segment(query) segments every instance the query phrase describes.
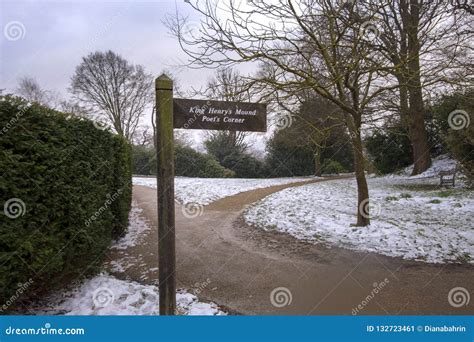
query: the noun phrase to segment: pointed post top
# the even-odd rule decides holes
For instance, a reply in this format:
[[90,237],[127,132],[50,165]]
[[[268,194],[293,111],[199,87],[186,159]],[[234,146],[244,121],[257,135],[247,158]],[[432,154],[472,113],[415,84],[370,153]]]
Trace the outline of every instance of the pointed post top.
[[164,73],[157,78],[156,77],[155,84],[155,89],[158,90],[173,90],[173,81]]

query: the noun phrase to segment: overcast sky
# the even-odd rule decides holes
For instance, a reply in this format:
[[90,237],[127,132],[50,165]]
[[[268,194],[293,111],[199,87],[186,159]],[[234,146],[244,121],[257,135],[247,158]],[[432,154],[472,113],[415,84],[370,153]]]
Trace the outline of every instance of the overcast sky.
[[[6,89],[7,93],[15,91],[19,78],[27,76],[35,78],[44,89],[58,91],[65,99],[70,96],[67,89],[76,66],[81,62],[81,58],[94,51],[113,50],[132,63],[143,65],[149,73],[157,76],[164,70],[169,70],[177,77],[183,90],[203,87],[213,71],[205,69],[195,70],[182,67],[186,60],[186,56],[181,50],[176,39],[171,36],[163,23],[167,15],[174,15],[177,10],[180,14],[189,16],[189,20],[196,26],[200,19],[190,6],[183,0],[121,1],[102,0],[48,1],[0,0],[0,16],[2,31],[0,43],[1,60],[0,81],[0,89]],[[259,150],[263,150],[263,141],[257,137],[258,142],[255,147]],[[251,71],[248,66],[245,71]]]
[[211,71],[185,70],[174,66],[181,64],[186,58],[173,38],[163,24],[166,15],[172,15],[177,10],[181,13],[190,15],[191,20],[199,20],[184,0],[138,1],[111,1],[107,0],[97,1],[9,1],[1,0],[1,20],[3,32],[1,43],[1,63],[0,86],[10,91],[15,89],[19,77],[34,76],[44,88],[58,91],[67,97],[67,88],[75,67],[80,63],[82,57],[95,50],[105,51],[109,49],[118,53],[131,62],[144,65],[147,70],[154,75],[158,75],[165,68],[177,74],[183,86],[202,86]]

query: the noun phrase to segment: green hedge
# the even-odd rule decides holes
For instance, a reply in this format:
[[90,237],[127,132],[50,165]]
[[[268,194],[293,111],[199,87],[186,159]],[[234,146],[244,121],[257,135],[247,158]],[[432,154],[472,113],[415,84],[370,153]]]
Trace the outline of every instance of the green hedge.
[[[222,166],[210,155],[201,153],[189,147],[179,145],[175,145],[175,172],[176,176],[211,178],[230,178],[235,176],[235,173],[231,170],[226,169]],[[133,174],[142,175],[156,175],[156,153],[154,148],[141,146],[132,146],[132,164]]]
[[[30,106],[21,99],[3,95],[0,99],[0,209],[0,303],[12,302],[18,292],[19,284],[28,283],[28,296],[51,289],[99,264],[102,255],[113,239],[123,234],[128,226],[128,214],[131,204],[131,152],[128,143],[118,136],[95,127],[91,121],[69,116],[35,104]],[[15,212],[14,202],[21,211]]]

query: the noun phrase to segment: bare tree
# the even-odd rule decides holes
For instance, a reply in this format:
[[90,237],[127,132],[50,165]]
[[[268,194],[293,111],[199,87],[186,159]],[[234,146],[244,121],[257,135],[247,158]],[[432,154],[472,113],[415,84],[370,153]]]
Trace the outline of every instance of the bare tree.
[[[231,68],[221,68],[216,70],[214,77],[208,81],[206,89],[203,95],[210,99],[217,100],[239,102],[249,102],[251,97],[248,87],[244,79],[239,72]],[[208,135],[207,140],[212,140],[217,139],[220,141],[226,141],[229,145],[242,151],[246,150],[247,146],[245,139],[248,135],[248,132],[236,131],[208,131],[207,134]]]
[[62,112],[69,113],[79,117],[87,117],[90,115],[90,111],[85,107],[79,104],[78,102],[69,100],[63,100],[59,102],[59,107]]
[[368,5],[370,10],[375,11],[374,24],[379,32],[379,38],[374,43],[374,49],[382,53],[391,65],[390,73],[395,76],[399,85],[399,102],[398,109],[402,121],[407,128],[409,138],[413,147],[414,175],[425,171],[431,164],[430,151],[425,124],[426,109],[423,91],[429,95],[429,89],[436,85],[442,84],[446,85],[456,81],[448,73],[457,74],[464,66],[458,61],[464,54],[465,49],[463,45],[468,36],[460,30],[463,26],[463,15],[456,14],[448,2],[442,1],[402,0],[393,0],[381,6]]
[[56,108],[59,101],[59,95],[55,92],[48,90],[43,89],[35,78],[29,77],[24,77],[19,80],[19,82],[16,93],[20,96],[31,102],[35,102],[48,107],[52,108]]
[[101,117],[109,122],[118,134],[131,141],[139,124],[142,115],[152,99],[153,89],[151,76],[145,72],[143,66],[133,65],[117,54],[111,51],[104,52],[94,52],[83,58],[81,64],[77,66],[71,81],[71,92],[79,102],[91,107],[92,111],[98,112]]
[[472,15],[474,15],[474,5],[472,1],[470,0],[451,0],[451,3],[455,9],[463,10]]
[[245,62],[259,62],[265,64],[266,70],[262,77],[255,77],[254,82],[264,85],[271,93],[279,93],[284,97],[291,97],[295,94],[310,90],[335,104],[343,114],[343,120],[349,131],[354,152],[355,170],[358,192],[357,209],[357,226],[369,225],[369,195],[365,172],[365,161],[361,136],[361,127],[363,119],[370,110],[370,105],[382,92],[398,87],[383,79],[386,67],[372,50],[368,41],[371,37],[364,24],[371,20],[370,13],[361,18],[359,6],[346,6],[344,1],[336,2],[331,0],[277,1],[257,1],[236,5],[232,2],[221,2],[207,0],[191,3],[192,7],[204,17],[198,34],[194,34],[191,40],[184,32],[186,25],[186,19],[178,16],[169,19],[168,27],[178,38],[183,49],[189,56],[191,65],[213,67]]
[[137,146],[141,146],[152,147],[154,146],[154,137],[153,130],[149,127],[151,126],[141,126],[137,128],[133,137],[133,144]]

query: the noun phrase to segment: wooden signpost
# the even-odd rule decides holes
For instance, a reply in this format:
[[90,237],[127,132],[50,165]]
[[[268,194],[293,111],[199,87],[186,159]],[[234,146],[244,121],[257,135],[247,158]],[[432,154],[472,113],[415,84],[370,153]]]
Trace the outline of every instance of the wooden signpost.
[[176,270],[175,237],[174,176],[174,147],[173,128],[219,130],[266,132],[266,104],[220,101],[180,99],[173,99],[173,81],[164,74],[155,80],[156,106],[156,139],[157,161],[157,191],[158,213],[158,228],[159,288],[160,315],[174,315],[176,308]]
[[203,100],[181,99],[173,99],[174,115],[174,128],[215,130],[243,131],[266,132],[266,104],[238,102]]

